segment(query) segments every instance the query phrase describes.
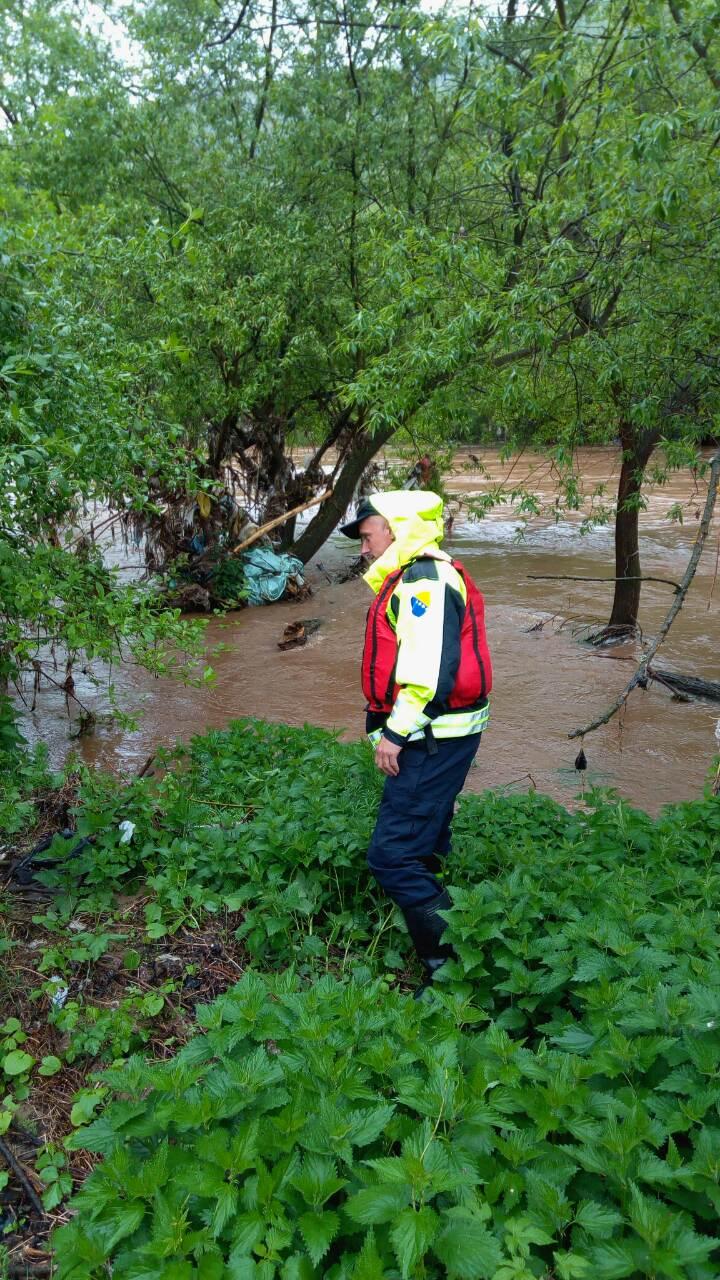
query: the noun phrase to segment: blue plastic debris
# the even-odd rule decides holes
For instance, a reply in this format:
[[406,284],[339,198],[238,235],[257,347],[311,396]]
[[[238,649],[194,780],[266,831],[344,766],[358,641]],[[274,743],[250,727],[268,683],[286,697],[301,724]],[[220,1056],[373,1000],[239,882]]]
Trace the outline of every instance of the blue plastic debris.
[[242,555],[246,583],[248,605],[259,605],[277,601],[283,594],[291,577],[301,586],[304,584],[302,560],[287,554],[278,554],[268,549],[256,547]]

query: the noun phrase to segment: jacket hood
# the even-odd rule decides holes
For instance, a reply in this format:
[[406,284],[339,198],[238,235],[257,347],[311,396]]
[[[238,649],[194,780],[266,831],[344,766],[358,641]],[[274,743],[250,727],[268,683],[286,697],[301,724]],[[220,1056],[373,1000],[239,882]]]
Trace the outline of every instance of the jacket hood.
[[449,558],[437,545],[444,535],[443,514],[443,501],[436,493],[420,490],[397,490],[376,493],[369,496],[369,501],[376,512],[387,520],[395,539],[383,554],[371,565],[363,578],[376,594],[386,577],[423,553],[429,553],[443,559]]

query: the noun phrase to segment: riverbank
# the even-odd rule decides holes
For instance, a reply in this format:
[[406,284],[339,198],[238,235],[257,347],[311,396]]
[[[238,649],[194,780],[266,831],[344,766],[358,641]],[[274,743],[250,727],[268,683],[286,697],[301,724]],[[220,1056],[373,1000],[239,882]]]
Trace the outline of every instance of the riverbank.
[[[462,558],[485,592],[489,633],[496,673],[492,722],[468,785],[473,791],[491,787],[523,790],[535,786],[569,804],[582,785],[610,786],[635,804],[656,813],[663,803],[699,795],[716,750],[714,731],[719,709],[710,703],[681,704],[656,685],[634,694],[624,714],[586,740],[589,768],[583,779],[572,768],[578,747],[566,735],[610,706],[639,656],[634,644],[604,651],[587,650],[577,639],[584,625],[607,621],[612,588],[607,582],[538,579],[543,574],[609,579],[614,571],[611,526],[595,526],[581,533],[582,511],[555,521],[548,514],[555,490],[550,465],[536,454],[505,462],[497,449],[459,452],[448,487],[457,495],[481,494],[493,487],[528,487],[544,510],[517,540],[518,516],[511,506],[500,506],[481,523],[457,520],[447,547]],[[353,555],[353,547],[337,536],[322,550],[310,574],[316,594],[307,602],[251,610],[210,621],[207,646],[216,677],[213,687],[191,688],[128,668],[112,673],[120,698],[143,711],[138,729],[130,732],[102,724],[75,745],[84,761],[128,776],[137,772],[158,746],[168,747],[202,729],[221,728],[233,717],[247,714],[296,725],[309,723],[338,730],[348,740],[361,736],[363,720],[358,668],[368,594],[361,581],[332,586],[328,581]],[[676,472],[665,486],[648,484],[641,526],[643,573],[678,581],[690,554],[701,497],[692,473]],[[662,651],[662,664],[710,679],[720,679],[720,589],[715,590],[719,524],[718,519],[684,607]],[[34,717],[26,719],[26,733],[49,741],[53,763],[60,764],[69,750],[66,703],[55,691],[42,690]],[[620,457],[616,450],[583,450],[582,471],[587,493],[612,492]],[[672,598],[671,586],[644,583],[640,621],[646,635],[655,632]],[[287,625],[305,618],[319,618],[320,627],[303,648],[281,653],[277,646]],[[76,694],[94,708],[103,703],[104,692],[78,671]],[[685,511],[683,524],[668,518],[672,506]]]
[[[448,878],[454,903],[449,927],[458,955],[427,1005],[408,995],[417,971],[399,915],[373,885],[364,858],[381,782],[363,745],[338,743],[321,731],[243,722],[196,739],[157,773],[126,785],[97,773],[88,778],[75,811],[76,835],[51,847],[33,885],[6,890],[0,942],[4,957],[2,1046],[8,1103],[3,1142],[22,1171],[0,1195],[11,1275],[49,1267],[48,1229],[53,1226],[58,1280],[101,1280],[111,1260],[114,1274],[152,1274],[153,1247],[168,1212],[182,1211],[183,1228],[163,1245],[162,1268],[182,1277],[206,1273],[208,1252],[236,1275],[260,1280],[272,1246],[274,1274],[350,1280],[370,1240],[387,1275],[405,1258],[397,1217],[422,1212],[435,1231],[416,1244],[426,1277],[489,1277],[523,1257],[538,1271],[582,1275],[611,1279],[622,1256],[628,1277],[647,1273],[632,1261],[652,1248],[655,1273],[681,1248],[670,1274],[710,1280],[716,1249],[714,1183],[703,1173],[705,1144],[717,1138],[704,1064],[719,1053],[712,994],[717,985],[718,930],[706,907],[717,895],[714,856],[720,834],[720,808],[714,799],[668,809],[658,822],[621,805],[598,803],[573,814],[543,795],[467,795],[460,801]],[[663,1240],[648,1244],[638,1205],[664,1215]],[[400,1175],[403,1158],[422,1181],[420,1209]],[[255,1201],[260,1178],[288,1193]],[[466,1266],[454,1262],[468,1237],[473,1242]],[[691,1245],[694,1269],[683,1269]]]

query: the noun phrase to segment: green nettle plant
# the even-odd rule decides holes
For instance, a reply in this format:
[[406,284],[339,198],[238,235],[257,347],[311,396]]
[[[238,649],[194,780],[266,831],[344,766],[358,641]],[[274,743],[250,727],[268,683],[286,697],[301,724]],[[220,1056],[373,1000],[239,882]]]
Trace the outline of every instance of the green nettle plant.
[[[95,842],[65,862],[58,844],[56,928],[64,913],[104,909],[117,889],[144,883],[152,894],[146,928],[152,938],[227,908],[237,912],[250,967],[238,984],[196,1013],[198,1032],[171,1060],[154,1063],[135,1053],[98,1075],[88,1123],[68,1143],[102,1158],[70,1206],[74,1216],[54,1236],[59,1280],[121,1278],[409,1278],[474,1280],[712,1280],[718,1271],[720,1187],[720,1029],[717,1016],[720,807],[713,797],[667,808],[656,821],[601,793],[577,814],[542,796],[467,795],[460,805],[448,877],[454,904],[447,917],[456,952],[429,1003],[417,1003],[388,984],[388,971],[402,966],[408,943],[371,883],[363,862],[378,786],[366,746],[340,744],[328,733],[244,721],[195,741],[166,762],[165,776],[129,785],[88,778],[79,823]],[[137,824],[133,841],[121,846],[118,823],[128,817]]]

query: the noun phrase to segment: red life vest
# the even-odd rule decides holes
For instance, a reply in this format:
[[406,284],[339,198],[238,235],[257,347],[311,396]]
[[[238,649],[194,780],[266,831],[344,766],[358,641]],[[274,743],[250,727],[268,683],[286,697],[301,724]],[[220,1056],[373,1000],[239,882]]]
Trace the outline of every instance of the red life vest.
[[[362,663],[362,689],[370,711],[390,713],[399,690],[395,677],[398,648],[397,637],[387,617],[387,610],[394,590],[408,566],[404,566],[387,577],[368,612]],[[458,560],[452,560],[451,564],[464,581],[467,595],[464,617],[460,635],[460,661],[453,688],[447,702],[448,710],[473,707],[488,695],[492,686],[491,662],[485,633],[483,596]]]

